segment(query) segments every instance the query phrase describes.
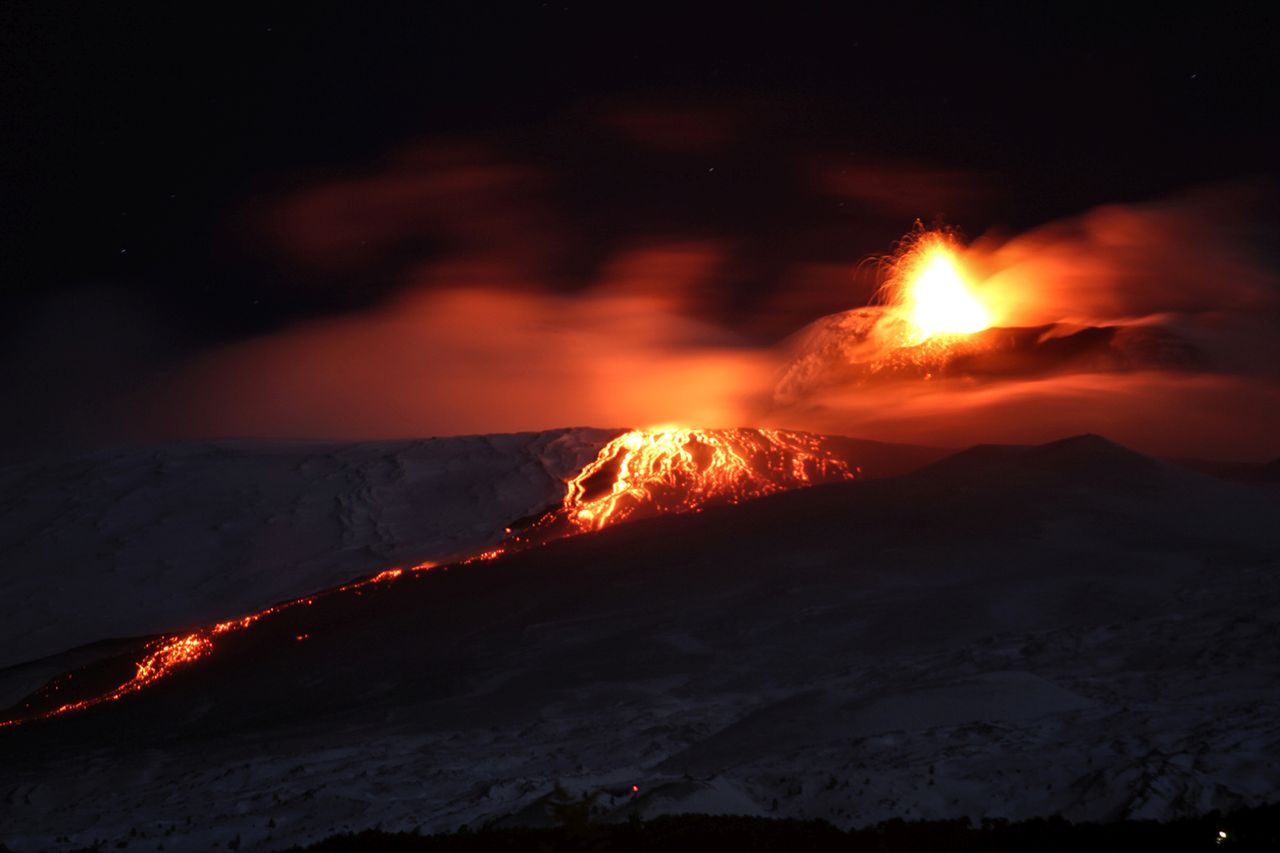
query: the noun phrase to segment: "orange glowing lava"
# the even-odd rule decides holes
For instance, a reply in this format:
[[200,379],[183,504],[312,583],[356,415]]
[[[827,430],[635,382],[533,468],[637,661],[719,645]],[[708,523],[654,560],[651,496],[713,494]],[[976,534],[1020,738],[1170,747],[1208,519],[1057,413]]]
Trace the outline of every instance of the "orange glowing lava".
[[711,503],[731,503],[817,483],[856,477],[858,472],[823,448],[818,436],[775,429],[727,429],[711,430],[665,427],[647,430],[633,430],[616,437],[603,447],[596,458],[570,481],[562,505],[510,539],[507,547],[532,545],[601,528],[633,517],[696,511]]
[[993,324],[992,310],[979,297],[964,270],[958,242],[947,232],[918,230],[904,241],[904,248],[890,265],[890,274],[884,288],[889,300],[888,314],[903,324],[903,346],[919,345],[937,336],[972,334],[988,328]]
[[[82,699],[66,702],[44,710],[33,710],[37,701],[43,705],[70,686],[74,678],[73,672],[53,680],[17,709],[19,713],[11,718],[0,721],[0,728],[30,721],[49,718],[115,701],[145,688],[212,653],[217,637],[245,629],[265,617],[299,606],[312,604],[318,596],[308,596],[267,608],[258,612],[186,633],[164,636],[148,642],[144,647],[146,654],[135,664],[133,677],[111,690]],[[352,582],[321,594],[326,595],[359,590],[368,586],[392,580],[402,575],[407,570],[398,568],[385,570],[373,576]],[[407,571],[422,571],[435,567],[433,562],[413,566]],[[305,639],[310,634],[297,637]]]
[[[640,516],[697,511],[710,503],[731,503],[822,482],[856,478],[860,472],[826,450],[817,435],[769,429],[719,429],[660,428],[628,431],[607,443],[592,462],[568,482],[563,503],[522,531],[511,531],[503,544],[462,561],[473,564]],[[396,568],[314,595],[276,605],[258,612],[186,633],[164,636],[147,643],[131,677],[111,690],[60,703],[57,697],[71,691],[75,672],[53,680],[0,721],[0,728],[30,721],[45,719],[115,701],[144,689],[179,670],[211,655],[220,637],[243,630],[269,616],[316,601],[319,597],[354,592],[436,566],[427,562],[406,569]],[[310,632],[293,635],[295,642],[311,638]]]

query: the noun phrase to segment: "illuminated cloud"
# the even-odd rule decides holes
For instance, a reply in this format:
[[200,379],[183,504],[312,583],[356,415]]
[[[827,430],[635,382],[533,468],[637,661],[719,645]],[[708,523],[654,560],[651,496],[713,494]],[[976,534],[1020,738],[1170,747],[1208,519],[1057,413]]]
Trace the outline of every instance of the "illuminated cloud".
[[[1099,432],[1147,451],[1264,459],[1277,453],[1277,288],[1274,274],[1244,247],[1250,198],[1224,189],[1157,204],[1103,207],[1011,237],[990,233],[958,248],[944,288],[973,315],[960,330],[931,303],[912,305],[943,337],[886,335],[884,315],[904,308],[874,304],[876,265],[805,255],[777,258],[710,221],[701,231],[614,234],[583,264],[581,236],[555,203],[555,175],[480,145],[458,143],[409,148],[362,174],[328,177],[262,206],[266,234],[303,283],[337,278],[356,288],[365,277],[393,280],[392,297],[362,311],[295,323],[277,333],[216,347],[129,399],[141,431],[150,437],[233,436],[373,438],[534,429],[579,424],[618,427],[673,423],[702,427],[772,426],[941,445],[994,441],[1045,441],[1080,432]],[[980,202],[985,193],[973,176],[903,163],[832,164],[796,157],[810,189],[897,216]],[[633,144],[679,158],[734,144],[729,116],[700,124],[701,112],[631,105],[601,112],[600,122]],[[745,292],[736,283],[754,276],[765,283]]]
[[981,239],[963,254],[967,269],[977,270],[974,289],[991,309],[994,328],[934,345],[901,346],[876,332],[891,317],[889,309],[869,307],[821,318],[782,346],[783,368],[776,378],[773,409],[761,415],[766,421],[891,440],[963,445],[980,442],[1039,442],[1074,433],[1096,432],[1151,452],[1256,460],[1276,455],[1280,427],[1280,360],[1275,333],[1280,307],[1276,277],[1239,242],[1241,207],[1230,195],[1211,194],[1160,205],[1105,208],[1007,240]]
[[731,427],[742,422],[749,397],[760,390],[771,366],[767,353],[738,345],[731,334],[681,313],[673,295],[696,287],[697,277],[714,262],[714,250],[687,245],[636,251],[615,260],[595,289],[578,295],[558,295],[505,289],[508,277],[498,270],[452,267],[422,287],[368,312],[305,323],[278,334],[233,345],[209,354],[153,392],[165,401],[152,428],[164,434],[363,438],[508,431],[576,424],[622,426],[669,421]]

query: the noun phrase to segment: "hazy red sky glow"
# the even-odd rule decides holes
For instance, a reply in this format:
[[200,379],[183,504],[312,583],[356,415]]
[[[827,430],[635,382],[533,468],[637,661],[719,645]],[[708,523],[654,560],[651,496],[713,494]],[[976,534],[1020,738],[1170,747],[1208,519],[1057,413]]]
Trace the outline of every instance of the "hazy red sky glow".
[[[533,4],[498,12],[473,3],[389,11],[211,17],[194,30],[182,10],[140,17],[31,4],[0,31],[16,73],[3,96],[12,122],[0,390],[9,406],[0,428],[0,460],[161,440],[237,436],[365,439],[593,424],[775,425],[936,444],[1049,439],[1087,428],[1154,452],[1260,459],[1276,457],[1277,305],[1277,56],[1268,16],[1168,8],[1154,29],[1147,14],[1037,6],[841,7],[815,15],[736,9],[730,38],[722,9],[638,10]],[[918,220],[962,233],[965,272],[985,294],[1001,332],[970,341],[986,350],[916,371],[867,367],[847,345],[798,354],[798,345],[870,301],[877,287],[875,263]],[[784,383],[799,357],[814,381]]]
[[[573,251],[568,227],[545,202],[546,176],[472,148],[435,145],[411,150],[362,175],[340,176],[287,195],[261,215],[262,230],[290,264],[305,273],[359,275],[359,270],[395,263],[404,287],[374,309],[296,323],[280,331],[206,352],[140,393],[147,435],[170,437],[237,436],[352,439],[525,430],[571,425],[640,426],[671,422],[707,427],[765,425],[938,445],[1043,441],[1081,432],[1098,432],[1151,453],[1265,460],[1280,453],[1276,278],[1239,236],[1247,228],[1251,194],[1222,188],[1138,206],[1107,206],[1018,235],[978,234],[964,260],[996,311],[995,326],[1060,326],[1053,336],[1088,326],[1158,328],[1202,354],[1196,366],[1063,364],[1026,376],[904,380],[817,388],[798,400],[774,401],[773,386],[788,356],[785,336],[821,314],[864,306],[874,285],[865,267],[797,260],[776,271],[780,285],[746,311],[730,310],[724,281],[742,264],[741,247],[708,234],[652,234],[614,247],[587,281],[557,273],[557,259]],[[981,196],[978,180],[897,165],[827,176],[826,189],[862,204],[903,212],[914,195]],[[614,117],[611,126],[656,147],[715,147],[722,136],[713,126],[700,136],[652,116]]]

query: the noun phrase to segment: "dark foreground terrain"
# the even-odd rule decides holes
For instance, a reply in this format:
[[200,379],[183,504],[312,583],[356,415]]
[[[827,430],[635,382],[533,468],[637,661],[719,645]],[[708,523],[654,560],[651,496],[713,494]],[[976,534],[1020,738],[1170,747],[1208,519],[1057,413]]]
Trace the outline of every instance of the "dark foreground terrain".
[[[81,849],[101,840],[133,849],[270,851],[362,830],[450,832],[462,827],[555,829],[544,808],[558,781],[573,792],[596,791],[602,824],[688,813],[825,821],[841,829],[904,821],[1061,816],[1074,822],[1165,821],[1260,807],[1280,798],[1280,492],[1265,484],[1232,483],[1171,467],[1093,436],[1031,448],[978,447],[901,477],[820,486],[699,513],[632,523],[495,560],[427,572],[283,613],[230,636],[213,654],[143,693],[72,716],[0,730],[0,840],[19,851]],[[76,684],[132,665],[128,656],[80,670]]]
[[841,853],[1008,853],[1023,851],[1046,853],[1159,851],[1163,853],[1202,851],[1280,851],[1280,806],[1270,806],[1163,823],[1130,821],[1107,824],[1073,824],[1061,819],[1040,819],[1020,822],[988,821],[976,826],[967,821],[889,821],[873,828],[844,832],[825,822],[728,816],[682,815],[610,825],[595,825],[569,818],[556,828],[487,830],[430,836],[374,831],[337,836],[306,848],[294,848],[288,853],[345,853],[356,850],[371,853],[481,853],[485,851],[564,851],[617,851],[621,853],[701,853],[720,850],[747,853],[784,850]]

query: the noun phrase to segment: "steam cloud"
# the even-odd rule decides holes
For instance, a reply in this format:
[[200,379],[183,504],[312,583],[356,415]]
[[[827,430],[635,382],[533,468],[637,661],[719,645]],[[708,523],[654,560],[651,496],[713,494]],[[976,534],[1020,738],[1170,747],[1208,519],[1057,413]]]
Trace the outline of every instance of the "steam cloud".
[[982,280],[976,289],[997,307],[997,326],[1057,326],[1043,333],[1045,338],[1099,326],[1126,330],[1159,330],[1202,354],[1197,365],[1150,365],[1131,370],[1091,368],[1088,364],[1066,364],[1043,375],[998,379],[954,379],[821,388],[794,404],[765,414],[766,419],[884,439],[960,446],[981,442],[1038,442],[1073,433],[1096,432],[1152,453],[1256,460],[1275,457],[1280,416],[1280,355],[1276,334],[1280,321],[1276,275],[1239,238],[1247,227],[1248,197],[1220,190],[1144,206],[1109,206],[1008,239],[986,237],[975,241],[966,258]]
[[[981,442],[1032,442],[1090,430],[1158,454],[1265,460],[1280,452],[1280,395],[1277,278],[1240,238],[1248,222],[1248,195],[1222,189],[1159,204],[1105,207],[1013,237],[980,236],[966,258],[1001,309],[998,326],[1058,326],[1050,335],[1085,326],[1160,328],[1204,354],[1201,365],[1124,371],[1070,368],[1017,378],[962,378],[821,388],[797,401],[776,402],[771,391],[787,352],[767,335],[782,317],[795,329],[819,313],[864,304],[870,289],[855,279],[856,257],[846,265],[800,257],[774,271],[779,286],[747,310],[726,310],[725,280],[741,267],[740,248],[728,240],[668,232],[610,249],[587,278],[567,276],[560,261],[574,250],[571,229],[547,200],[545,175],[438,147],[402,157],[370,177],[338,179],[284,200],[266,229],[299,268],[351,274],[429,243],[428,261],[401,265],[401,294],[373,310],[298,324],[275,334],[210,351],[135,397],[135,411],[155,412],[139,426],[151,437],[226,436],[372,438],[533,429],[579,424],[623,427],[675,422],[703,427],[774,426],[949,446]],[[915,193],[936,173],[895,167],[871,180],[846,175],[825,188],[895,207],[894,175]],[[694,136],[683,124],[614,116],[610,127],[650,136],[655,148],[714,148],[719,135]],[[966,182],[951,177],[943,189],[958,195]]]

